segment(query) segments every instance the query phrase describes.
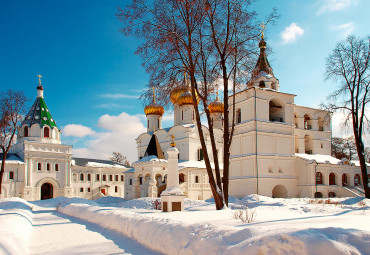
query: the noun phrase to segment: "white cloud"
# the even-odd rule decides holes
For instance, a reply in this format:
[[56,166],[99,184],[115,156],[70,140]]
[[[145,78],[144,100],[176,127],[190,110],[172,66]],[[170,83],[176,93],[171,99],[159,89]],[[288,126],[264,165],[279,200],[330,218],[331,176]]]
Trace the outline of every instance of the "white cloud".
[[131,105],[127,105],[112,103],[107,103],[105,104],[99,104],[94,106],[94,107],[101,108],[105,108],[109,109],[114,108],[119,108],[124,109],[133,108],[133,106]]
[[356,4],[357,0],[320,0],[319,3],[320,6],[317,12],[317,15],[319,15],[323,14],[327,12],[334,12],[343,10],[348,8],[352,5]]
[[286,27],[284,31],[281,34],[282,39],[284,44],[291,43],[295,42],[298,37],[303,35],[304,34],[304,30],[295,23],[293,23],[289,25],[291,26]]
[[84,137],[86,136],[95,134],[95,132],[90,128],[82,125],[74,124],[68,124],[70,125],[66,125],[62,130],[62,135],[66,136],[66,137],[70,136],[75,137]]
[[146,129],[140,120],[139,116],[128,114],[124,112],[117,116],[107,115],[101,116],[98,121],[98,126],[106,131],[102,132],[96,133],[92,139],[86,142],[86,148],[73,149],[74,156],[102,159],[107,159],[111,156],[113,151],[117,151],[120,152],[128,158],[131,163],[137,159],[136,138],[142,133],[146,132]]
[[333,30],[340,31],[343,37],[346,37],[351,34],[355,27],[354,22],[348,22],[350,23],[341,24],[343,25],[333,26],[330,28]]
[[119,94],[104,94],[100,96],[104,98],[115,99],[123,99],[121,98],[130,99],[139,99],[139,96],[135,95]]

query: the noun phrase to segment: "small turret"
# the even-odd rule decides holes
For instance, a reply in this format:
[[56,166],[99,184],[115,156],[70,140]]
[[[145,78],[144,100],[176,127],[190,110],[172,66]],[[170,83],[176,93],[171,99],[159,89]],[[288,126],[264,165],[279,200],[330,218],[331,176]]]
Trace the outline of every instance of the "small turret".
[[255,67],[253,70],[251,79],[248,83],[248,87],[256,87],[272,89],[278,91],[279,89],[279,83],[278,79],[276,79],[273,73],[273,69],[271,67],[267,58],[266,51],[267,42],[264,39],[264,31],[265,27],[263,23],[262,23],[261,27],[263,28],[262,33],[261,40],[259,44],[260,52],[260,54]]
[[157,103],[156,103],[154,87],[153,88],[153,99],[152,103],[146,106],[144,110],[145,113],[147,117],[147,132],[152,132],[154,131],[162,128],[162,122],[161,124],[162,115],[164,114],[164,110],[163,106],[162,106]]
[[29,140],[40,141],[44,143],[54,143],[61,144],[61,132],[51,114],[45,102],[43,94],[44,90],[41,84],[42,75],[37,75],[39,78],[39,83],[37,87],[37,97],[35,101],[22,123],[18,136],[21,139]]
[[211,119],[213,124],[213,128],[223,129],[223,121],[224,105],[220,100],[218,96],[218,90],[216,94],[217,95],[215,101],[214,101],[208,105],[208,107],[210,114]]

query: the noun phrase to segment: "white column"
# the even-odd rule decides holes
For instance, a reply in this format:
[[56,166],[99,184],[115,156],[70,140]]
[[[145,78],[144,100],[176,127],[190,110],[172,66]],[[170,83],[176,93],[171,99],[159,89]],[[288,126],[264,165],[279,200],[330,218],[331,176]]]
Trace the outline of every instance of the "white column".
[[179,187],[179,182],[178,163],[178,156],[179,152],[177,148],[175,147],[171,147],[167,150],[168,156],[168,161],[167,180],[167,187]]

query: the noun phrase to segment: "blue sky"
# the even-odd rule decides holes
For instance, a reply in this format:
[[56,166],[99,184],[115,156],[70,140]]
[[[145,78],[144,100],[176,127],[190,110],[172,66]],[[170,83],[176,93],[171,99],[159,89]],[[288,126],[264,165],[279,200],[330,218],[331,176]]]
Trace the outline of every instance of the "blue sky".
[[[18,1],[3,1],[0,10],[0,63],[1,91],[12,89],[22,90],[30,100],[30,107],[36,96],[37,74],[43,75],[43,82],[45,99],[51,112],[59,127],[63,129],[63,143],[72,144],[76,155],[88,157],[105,158],[114,150],[126,154],[132,162],[136,158],[135,139],[140,132],[145,131],[145,118],[142,104],[137,98],[147,83],[148,77],[141,65],[140,59],[134,53],[138,43],[135,39],[124,37],[119,31],[121,25],[115,15],[117,6],[123,7],[130,1],[106,0],[80,0],[72,1],[20,0]],[[266,41],[275,53],[269,57],[275,76],[280,80],[280,91],[296,94],[295,104],[316,107],[334,89],[335,84],[324,81],[323,76],[326,59],[338,41],[343,39],[349,34],[364,36],[368,33],[370,1],[362,0],[315,0],[311,1],[295,0],[260,0],[255,2],[254,7],[262,20],[275,6],[281,16],[276,25],[267,27]],[[172,126],[171,116],[166,116],[164,126]]]

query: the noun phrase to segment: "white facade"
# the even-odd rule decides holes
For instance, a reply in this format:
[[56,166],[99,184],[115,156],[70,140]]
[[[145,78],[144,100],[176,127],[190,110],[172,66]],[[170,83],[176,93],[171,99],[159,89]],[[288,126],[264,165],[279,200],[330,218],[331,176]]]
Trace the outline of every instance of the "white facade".
[[[232,142],[230,159],[229,192],[230,196],[243,197],[249,194],[258,194],[274,197],[306,197],[357,196],[363,193],[360,167],[353,162],[336,159],[330,156],[331,152],[331,125],[329,113],[318,109],[296,105],[294,101],[295,95],[287,93],[280,92],[279,80],[275,77],[265,54],[266,42],[262,39],[259,45],[261,52],[252,76],[245,89],[235,95],[235,107],[236,117],[235,130]],[[199,156],[200,143],[193,115],[193,110],[186,86],[175,88],[171,94],[171,99],[174,105],[174,126],[170,128],[157,130],[155,134],[162,150],[166,151],[170,146],[172,134],[176,137],[176,146],[180,152],[179,160],[180,186],[186,197],[193,199],[206,199],[212,196],[204,163]],[[137,148],[140,159],[133,165],[135,169],[126,173],[126,198],[133,198],[149,196],[156,197],[165,189],[166,185],[165,177],[167,172],[167,154],[163,160],[155,157],[145,157],[145,153],[153,132],[141,134],[137,139]],[[223,145],[222,132],[223,115],[221,111],[211,113],[214,126],[218,150],[221,153]],[[215,109],[220,109],[221,103],[217,98],[216,102],[211,103]],[[206,137],[210,136],[207,128],[203,127]],[[233,106],[232,95],[229,99],[229,105]],[[207,146],[211,148],[208,137]],[[219,159],[223,159],[220,153]]]
[[[61,132],[56,125],[47,107],[43,98],[43,89],[40,83],[37,89],[38,95],[34,104],[31,108],[19,130],[17,142],[11,147],[6,163],[2,188],[2,197],[21,197],[27,200],[38,200],[62,196],[69,197],[78,197],[92,199],[107,195],[112,196],[124,197],[124,171],[129,170],[125,166],[108,161],[89,159],[72,158],[72,146],[61,144]],[[100,180],[95,179],[98,174],[101,176]]]

